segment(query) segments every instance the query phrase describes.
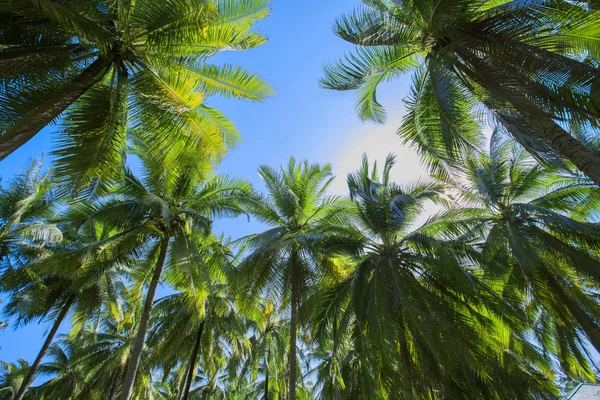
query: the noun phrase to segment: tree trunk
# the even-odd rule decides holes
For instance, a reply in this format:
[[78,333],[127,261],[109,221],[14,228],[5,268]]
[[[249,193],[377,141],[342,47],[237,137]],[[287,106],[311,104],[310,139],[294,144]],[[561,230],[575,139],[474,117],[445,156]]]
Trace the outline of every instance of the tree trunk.
[[200,348],[201,340],[205,322],[203,321],[200,325],[190,360],[189,365],[188,375],[184,392],[183,396],[183,400],[188,400],[191,388],[193,382],[197,367],[196,362]]
[[63,306],[45,340],[34,362],[30,368],[19,389],[14,399],[15,400],[22,400],[26,391],[33,381],[35,375],[41,363],[41,362],[54,338],[62,322],[66,316],[75,299],[75,295],[71,295]]
[[32,138],[42,129],[54,120],[83,94],[93,86],[100,78],[103,71],[114,61],[117,56],[117,52],[111,51],[105,56],[99,57],[91,64],[78,76],[58,93],[48,98],[42,105],[7,129],[4,133],[0,135],[0,160],[2,160],[23,145]]
[[291,275],[291,296],[290,301],[291,305],[290,322],[290,337],[288,358],[289,376],[289,393],[288,400],[296,400],[297,363],[296,348],[297,320],[297,302],[299,294],[298,291],[298,278],[297,273],[298,255],[296,250],[294,249],[291,254]]
[[533,126],[535,126],[544,139],[551,143],[561,156],[573,163],[577,168],[591,179],[598,185],[600,185],[600,155],[588,148],[572,136],[553,120],[547,116],[542,116],[535,118],[528,118],[528,122]]
[[183,379],[181,382],[178,386],[179,386],[178,390],[179,390],[177,397],[178,400],[182,400],[183,395],[185,391],[185,389],[187,385],[187,379],[191,365],[188,363],[185,368]]
[[269,368],[270,348],[267,342],[267,355],[265,359],[265,377],[264,396],[263,400],[269,400]]
[[[333,346],[333,350],[334,354],[336,354],[338,343],[338,337],[337,333],[338,325],[337,318],[335,315],[332,322],[332,330]],[[334,400],[341,400],[341,389],[337,378],[339,377],[335,376],[333,381],[334,393]],[[336,374],[337,376],[337,369]]]
[[[469,61],[477,71],[478,75],[466,69],[461,70],[468,76],[488,91],[494,96],[511,105],[526,122],[530,127],[534,128],[536,133],[552,145],[561,156],[572,163],[598,185],[600,185],[600,154],[589,149],[558,124],[554,120],[523,93],[519,93],[507,89],[499,83],[516,79],[498,70],[494,70],[473,56],[465,47],[455,46],[454,50],[463,58]],[[528,82],[520,82],[525,84]]]
[[129,400],[132,392],[138,367],[140,362],[144,343],[147,330],[156,289],[160,280],[161,275],[167,252],[169,237],[167,236],[161,240],[158,258],[152,279],[145,300],[139,327],[133,348],[130,354],[128,365],[121,395],[121,400]]

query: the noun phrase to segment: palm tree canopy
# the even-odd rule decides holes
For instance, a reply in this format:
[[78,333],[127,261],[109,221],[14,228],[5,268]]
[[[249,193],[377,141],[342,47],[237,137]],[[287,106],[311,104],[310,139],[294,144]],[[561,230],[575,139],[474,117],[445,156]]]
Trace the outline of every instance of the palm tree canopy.
[[597,290],[600,282],[600,260],[598,251],[600,247],[600,225],[584,221],[598,219],[598,187],[588,180],[543,168],[524,152],[522,148],[496,133],[492,138],[492,145],[488,154],[473,156],[466,164],[466,175],[444,184],[457,196],[458,203],[463,205],[444,212],[426,229],[430,232],[452,237],[458,236],[479,246],[485,260],[484,269],[489,279],[504,282],[497,288],[505,298],[529,314],[530,324],[539,344],[556,355],[567,375],[575,379],[593,379],[594,373],[589,360],[588,341],[597,349],[600,344],[598,340],[600,307],[590,294]]
[[44,171],[41,162],[32,162],[25,170],[18,175],[7,185],[0,185],[0,265],[4,268],[11,266],[15,267],[26,263],[39,255],[45,245],[60,242],[62,238],[62,234],[55,224],[49,222],[55,211],[58,198],[55,192],[55,180],[52,176],[51,171]]
[[0,30],[2,48],[0,102],[0,157],[4,157],[21,144],[20,136],[32,136],[66,110],[55,154],[59,176],[79,188],[97,182],[96,191],[120,178],[130,135],[155,143],[163,143],[164,148],[152,148],[158,153],[182,141],[208,157],[216,158],[236,141],[237,132],[233,124],[218,111],[205,105],[206,98],[215,95],[260,101],[272,93],[270,87],[256,75],[233,65],[216,66],[206,62],[212,55],[225,50],[245,50],[264,43],[265,37],[251,30],[254,23],[268,15],[268,2],[264,0],[175,0],[156,3],[149,0],[139,1],[33,0],[29,1],[3,0],[0,4],[2,23]]
[[322,249],[321,243],[328,233],[326,226],[332,226],[331,222],[341,215],[345,202],[340,198],[327,196],[326,191],[332,180],[330,165],[309,164],[307,161],[299,162],[291,158],[287,166],[282,166],[279,170],[266,166],[259,167],[259,174],[265,183],[267,194],[257,194],[245,201],[244,206],[248,213],[269,227],[265,232],[245,237],[238,242],[246,252],[246,257],[241,261],[239,278],[246,286],[247,291],[254,295],[259,295],[265,287],[271,294],[287,297],[290,293],[290,255],[295,249],[298,253],[301,270],[297,276],[303,298],[307,297],[310,289],[321,277],[321,272],[317,270],[323,265],[318,250]]
[[[413,70],[413,80],[406,104],[408,111],[398,132],[409,143],[438,171],[446,160],[459,163],[466,150],[480,147],[482,136],[480,124],[483,106],[497,124],[534,154],[547,161],[556,160],[558,155],[568,159],[598,182],[597,160],[584,165],[571,152],[578,149],[593,159],[599,144],[593,139],[599,134],[600,100],[596,87],[600,87],[600,54],[596,39],[598,12],[588,8],[586,2],[554,1],[522,2],[518,1],[420,0],[402,1],[364,0],[365,6],[338,20],[334,30],[341,38],[358,46],[357,50],[341,61],[326,67],[326,77],[321,81],[324,88],[357,91],[357,112],[361,118],[384,122],[385,113],[375,94],[379,84]],[[561,147],[558,137],[570,139],[568,147]]]
[[[389,174],[395,158],[389,156],[384,165],[382,176],[378,176],[377,165],[371,172],[366,156],[361,169],[347,178],[354,205],[351,222],[355,237],[361,245],[355,260],[356,269],[343,281],[330,289],[324,298],[320,318],[324,327],[339,322],[335,340],[340,342],[336,347],[349,351],[353,358],[329,360],[338,371],[342,384],[337,384],[338,389],[348,385],[346,395],[350,398],[387,398],[392,393],[401,392],[405,398],[426,398],[438,391],[451,398],[474,398],[503,398],[509,391],[517,397],[528,395],[552,396],[555,391],[549,373],[550,369],[541,356],[529,359],[532,348],[522,341],[512,349],[514,360],[501,356],[510,343],[496,334],[503,329],[499,317],[509,324],[518,324],[520,319],[507,304],[490,290],[477,273],[479,257],[465,242],[439,239],[411,226],[425,200],[439,200],[441,185],[433,183],[402,187],[390,182]],[[519,366],[521,359],[531,363],[532,371]],[[502,375],[496,372],[510,364],[515,366]],[[448,352],[449,347],[460,348],[458,352]],[[496,392],[499,380],[505,381]],[[474,373],[479,379],[467,379]]]

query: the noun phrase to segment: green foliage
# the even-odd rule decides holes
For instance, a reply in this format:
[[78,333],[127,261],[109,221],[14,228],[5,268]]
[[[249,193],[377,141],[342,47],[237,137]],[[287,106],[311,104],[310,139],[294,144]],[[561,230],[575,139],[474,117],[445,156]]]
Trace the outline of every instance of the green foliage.
[[[398,133],[419,151],[433,175],[429,180],[401,186],[390,179],[395,157],[391,156],[381,166],[364,156],[359,170],[347,175],[348,196],[330,196],[331,166],[291,160],[281,167],[260,166],[264,193],[239,179],[215,174],[214,166],[239,137],[234,125],[221,112],[205,105],[210,96],[261,101],[272,91],[259,77],[237,66],[209,64],[208,59],[220,51],[250,49],[266,40],[251,28],[270,11],[265,0],[0,0],[0,153],[16,132],[48,124],[49,108],[76,87],[78,95],[62,111],[55,166],[46,173],[37,162],[0,189],[0,284],[3,318],[0,328],[44,321],[51,326],[35,360],[0,365],[0,399],[146,399],[183,400],[216,399],[310,400],[317,399],[558,399],[575,382],[596,381],[599,372],[592,353],[600,350],[600,197],[596,164],[600,111],[599,90],[598,4],[576,1],[438,0],[363,0],[365,6],[338,21],[335,33],[359,49],[325,69],[324,88],[356,91],[359,117],[384,123],[385,113],[376,93],[379,84],[413,70],[406,115]],[[263,224],[262,231],[233,241],[212,231],[216,219],[247,216]],[[488,146],[483,120],[490,119],[494,130]],[[438,210],[418,226],[431,202]],[[125,168],[126,157],[135,157],[136,172]],[[71,328],[67,334],[57,334],[65,323]]]
[[[483,110],[492,121],[539,159],[549,163],[558,163],[561,157],[569,161],[599,184],[600,164],[597,155],[598,145],[589,138],[598,136],[600,105],[598,93],[600,60],[597,50],[598,12],[583,2],[555,1],[538,3],[480,0],[437,1],[421,0],[396,2],[363,0],[364,6],[337,21],[334,30],[339,37],[357,46],[356,51],[339,62],[327,66],[321,83],[324,88],[339,90],[357,90],[357,113],[361,119],[383,122],[386,114],[375,96],[379,84],[410,70],[414,71],[410,94],[406,100],[407,112],[398,133],[405,141],[416,147],[425,162],[438,172],[447,168],[447,164],[462,165],[466,153],[481,147],[482,133],[476,121]],[[565,122],[574,126],[582,135],[572,134],[565,126]]]
[[[208,64],[207,59],[221,51],[249,49],[264,43],[266,38],[252,30],[255,23],[269,14],[268,2],[263,0],[199,0],[141,1],[33,0],[29,2],[6,0],[0,6],[1,17],[0,44],[2,48],[0,82],[0,145],[10,146],[11,137],[38,132],[32,126],[43,127],[61,115],[57,144],[53,151],[57,161],[57,176],[77,190],[93,186],[92,194],[104,195],[109,186],[122,178],[128,143],[133,138],[164,143],[163,151],[182,144],[216,160],[237,141],[238,133],[233,124],[218,111],[205,106],[206,99],[215,95],[260,101],[271,95],[273,91],[260,77],[237,66]],[[50,106],[62,109],[48,120]],[[65,105],[63,97],[70,95],[73,99]]]
[[[455,398],[460,399],[559,398],[558,382],[594,381],[596,374],[590,346],[598,348],[600,243],[597,220],[599,191],[587,178],[540,166],[523,149],[497,132],[492,137],[490,151],[464,153],[465,166],[431,181],[402,186],[390,180],[395,157],[389,156],[381,167],[364,157],[360,170],[348,176],[349,197],[329,197],[326,192],[332,180],[330,166],[291,161],[280,169],[264,166],[258,169],[267,189],[263,195],[236,179],[215,176],[209,163],[184,146],[159,155],[139,139],[130,150],[142,161],[139,177],[127,170],[124,180],[113,186],[105,197],[71,201],[57,213],[35,201],[58,191],[51,176],[25,173],[5,188],[7,209],[12,233],[7,261],[32,244],[37,250],[17,263],[5,261],[1,282],[5,297],[4,312],[16,325],[42,319],[57,325],[68,315],[71,333],[54,338],[51,331],[34,365],[4,365],[0,394],[12,398],[21,391],[25,398],[103,399],[126,395],[133,399],[285,399],[292,393],[299,399]],[[250,215],[265,224],[265,231],[232,242],[211,233],[214,218]],[[27,227],[52,225],[61,235],[56,240],[35,242]],[[414,225],[427,202],[435,202],[441,210],[420,226]],[[158,283],[169,289],[154,300]],[[40,376],[40,383],[30,387],[32,376]]]

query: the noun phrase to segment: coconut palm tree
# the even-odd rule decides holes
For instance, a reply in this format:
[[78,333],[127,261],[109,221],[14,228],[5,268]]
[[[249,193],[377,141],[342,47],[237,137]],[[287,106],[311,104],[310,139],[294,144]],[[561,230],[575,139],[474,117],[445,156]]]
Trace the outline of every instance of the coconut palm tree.
[[80,187],[99,182],[106,183],[120,178],[125,155],[128,134],[135,130],[153,132],[146,139],[154,143],[161,142],[167,148],[181,141],[203,153],[216,157],[235,141],[237,134],[234,126],[221,112],[205,105],[206,98],[215,95],[260,101],[273,92],[260,78],[239,67],[229,65],[219,66],[208,63],[208,57],[225,50],[245,50],[266,42],[262,35],[251,30],[255,22],[269,14],[266,0],[176,0],[164,2],[144,1],[33,0],[29,1],[5,0],[0,3],[2,56],[0,78],[0,161],[60,117],[65,116],[55,153],[59,175]]
[[125,289],[125,285],[121,278],[122,271],[129,262],[123,255],[104,252],[93,245],[115,233],[105,229],[97,223],[91,223],[76,229],[66,223],[62,223],[63,240],[51,250],[51,254],[33,261],[23,267],[5,269],[0,280],[4,291],[8,293],[9,300],[4,309],[5,314],[17,317],[17,323],[25,323],[37,318],[48,318],[52,320],[52,325],[38,354],[15,397],[21,400],[36,375],[37,371],[59,328],[69,313],[72,311],[73,329],[77,330],[107,307],[119,301]]
[[15,363],[0,362],[1,371],[0,374],[0,399],[5,400],[13,400],[21,385],[24,378],[27,374],[30,367],[26,360],[20,359]]
[[133,390],[137,371],[141,358],[156,290],[163,277],[163,269],[166,277],[177,276],[177,282],[185,281],[191,293],[195,293],[200,302],[208,282],[206,271],[196,266],[202,265],[202,253],[193,239],[194,235],[209,235],[213,217],[238,215],[242,212],[238,205],[239,200],[249,194],[249,187],[246,183],[225,177],[213,177],[210,163],[198,157],[191,147],[160,154],[153,152],[146,143],[139,142],[133,151],[139,156],[142,164],[142,178],[138,179],[131,171],[125,171],[125,179],[114,188],[111,196],[98,202],[82,204],[80,212],[81,221],[98,221],[119,231],[99,244],[104,248],[114,248],[117,253],[119,248],[128,248],[131,253],[139,257],[141,261],[133,276],[138,292],[142,293],[142,287],[148,284],[139,316],[136,337],[129,359],[121,396],[122,400],[129,400]]
[[432,232],[459,235],[480,245],[484,261],[483,265],[488,277],[503,282],[498,288],[503,297],[528,313],[530,327],[538,343],[558,358],[564,372],[572,379],[594,379],[594,372],[589,360],[588,343],[600,350],[600,302],[593,296],[600,284],[600,225],[585,221],[598,219],[600,189],[589,180],[556,172],[542,167],[517,145],[499,134],[494,134],[489,154],[472,156],[465,165],[466,175],[448,182],[448,189],[456,195],[460,206],[446,211],[428,228]]
[[588,8],[586,2],[557,1],[549,2],[492,1],[488,0],[420,0],[404,1],[362,0],[366,6],[338,20],[334,31],[343,39],[358,46],[358,50],[341,61],[326,68],[326,76],[321,83],[326,89],[357,90],[357,112],[361,118],[382,122],[385,118],[384,108],[377,102],[376,91],[379,84],[411,70],[415,71],[407,104],[408,111],[398,132],[403,139],[415,146],[436,169],[443,168],[443,162],[460,163],[464,150],[478,146],[482,142],[477,107],[482,104],[498,125],[539,158],[552,162],[559,156],[569,161],[596,183],[600,185],[600,158],[597,145],[588,139],[598,135],[600,112],[600,63],[600,53],[595,39],[598,11]]
[[235,373],[239,374],[233,386],[249,389],[254,397],[264,400],[274,399],[284,397],[287,391],[287,383],[285,378],[286,370],[286,359],[289,346],[289,328],[287,322],[282,318],[283,310],[277,310],[272,302],[263,299],[255,304],[255,309],[250,313],[252,317],[249,338],[249,348]]
[[[127,364],[127,359],[135,339],[135,314],[139,300],[130,293],[124,293],[121,301],[103,309],[99,321],[89,320],[80,329],[68,335],[61,335],[59,339],[53,343],[48,351],[48,360],[40,365],[39,372],[49,378],[39,386],[31,388],[27,393],[41,399],[63,398],[68,399],[101,399],[114,400],[118,394]],[[147,352],[144,356],[144,377],[135,388],[136,398],[151,398],[157,389],[154,380],[147,378],[151,375],[147,372],[149,355]]]
[[51,345],[48,351],[48,361],[40,365],[39,370],[41,374],[50,377],[46,382],[29,390],[34,393],[35,398],[44,399],[60,398],[65,399],[75,399],[79,394],[79,390],[84,381],[86,376],[91,370],[83,368],[72,360],[77,352],[77,342],[69,341],[67,336],[63,336]]
[[[134,344],[136,336],[136,313],[139,308],[140,299],[128,292],[124,297],[127,301],[117,304],[104,312],[99,325],[95,324],[88,325],[78,334],[69,340],[75,350],[70,360],[73,365],[70,369],[78,369],[85,372],[78,383],[76,394],[77,398],[93,398],[113,400],[117,398],[119,392],[122,388],[123,378],[127,367],[128,357]],[[138,398],[145,398],[143,394],[153,390],[149,371],[151,367],[148,362],[149,355],[146,351],[142,356],[140,372],[144,379],[139,379],[134,391]],[[59,390],[63,386],[60,382],[65,377],[58,371],[54,371]]]
[[315,285],[327,272],[328,265],[322,262],[321,243],[328,235],[324,228],[341,212],[343,202],[338,198],[326,197],[325,192],[332,180],[331,166],[296,162],[292,157],[287,165],[279,170],[266,166],[261,166],[258,171],[267,188],[266,195],[258,194],[253,198],[246,201],[245,209],[259,221],[271,227],[264,232],[243,238],[240,242],[244,244],[247,254],[240,264],[238,277],[245,291],[252,299],[266,291],[272,296],[276,296],[289,304],[290,324],[288,363],[289,375],[288,400],[296,400],[297,364],[296,347],[299,312]]
[[[431,183],[405,188],[390,182],[389,174],[395,159],[389,155],[384,165],[382,176],[378,176],[376,164],[371,172],[365,156],[361,170],[348,176],[348,183],[354,206],[351,223],[358,250],[354,255],[356,268],[344,281],[332,287],[322,300],[320,323],[335,326],[337,346],[349,348],[347,357],[340,362],[340,356],[334,353],[333,367],[341,370],[340,377],[347,380],[348,392],[338,394],[344,398],[384,399],[396,394],[406,399],[443,397],[448,398],[523,398],[532,395],[552,399],[554,386],[546,364],[518,363],[522,357],[528,362],[528,353],[533,349],[507,345],[497,332],[506,327],[500,319],[510,324],[519,322],[518,316],[478,277],[477,254],[466,242],[441,240],[411,227],[425,200],[437,200],[442,186]],[[515,347],[510,360],[506,360],[507,349]],[[525,364],[527,368],[516,368]]]
[[28,167],[18,175],[6,186],[0,184],[0,264],[4,267],[15,267],[28,262],[33,257],[38,257],[44,245],[59,242],[62,238],[60,230],[48,220],[54,214],[58,201],[54,188],[55,181],[52,177],[51,171],[43,171],[42,163],[32,161]]
[[203,304],[199,304],[195,299],[197,295],[186,292],[180,292],[159,299],[154,306],[155,315],[148,341],[154,350],[156,358],[155,364],[168,371],[170,366],[180,364],[182,371],[179,387],[180,399],[188,400],[193,390],[199,364],[206,370],[213,363],[219,364],[216,369],[220,371],[223,367],[219,361],[223,361],[223,357],[219,357],[219,353],[223,353],[222,343],[233,343],[236,339],[244,337],[247,326],[243,318],[238,315],[232,299],[228,297],[223,284],[212,284]]

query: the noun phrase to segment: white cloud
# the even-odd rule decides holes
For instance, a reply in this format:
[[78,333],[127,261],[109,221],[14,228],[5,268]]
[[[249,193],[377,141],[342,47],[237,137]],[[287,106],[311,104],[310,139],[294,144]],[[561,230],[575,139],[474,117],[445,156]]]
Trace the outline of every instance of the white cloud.
[[425,168],[420,162],[420,158],[408,145],[404,145],[401,139],[396,133],[397,129],[400,124],[400,120],[392,120],[383,125],[378,125],[371,123],[360,124],[350,131],[343,135],[343,144],[332,143],[331,147],[335,147],[335,151],[328,152],[326,148],[323,158],[332,163],[333,173],[337,176],[331,187],[331,192],[337,194],[343,194],[347,193],[346,180],[347,174],[356,170],[360,167],[363,153],[367,155],[371,165],[376,160],[381,167],[389,153],[396,155],[396,163],[391,172],[391,180],[401,184],[426,179],[428,175]]

